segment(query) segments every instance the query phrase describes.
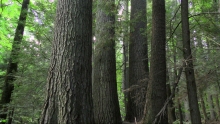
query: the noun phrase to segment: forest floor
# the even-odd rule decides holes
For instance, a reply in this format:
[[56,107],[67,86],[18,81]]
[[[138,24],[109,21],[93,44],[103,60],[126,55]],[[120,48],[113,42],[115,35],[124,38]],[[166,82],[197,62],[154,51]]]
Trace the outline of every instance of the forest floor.
[[[220,124],[220,121],[206,121],[208,122],[204,122],[201,124]],[[138,123],[134,123],[136,122],[130,123],[132,122],[124,122],[121,124],[140,124]],[[187,124],[188,124],[188,123],[187,122]]]
[[206,121],[208,122],[204,123],[205,124],[220,124],[220,121]]
[[[202,122],[202,124],[220,124],[220,121],[208,121],[206,122]],[[133,122],[134,123],[128,122],[124,122],[121,124],[141,124],[139,123],[135,122],[137,123]],[[183,123],[186,124],[192,124],[190,123]]]

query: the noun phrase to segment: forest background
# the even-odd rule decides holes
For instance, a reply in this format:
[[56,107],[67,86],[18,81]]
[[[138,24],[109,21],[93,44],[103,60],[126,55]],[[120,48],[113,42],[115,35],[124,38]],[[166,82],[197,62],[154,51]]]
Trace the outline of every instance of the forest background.
[[[18,69],[13,76],[13,83],[8,83],[14,87],[11,93],[11,97],[9,101],[4,103],[8,111],[6,111],[1,106],[1,113],[8,115],[7,118],[11,119],[12,123],[39,123],[41,113],[44,105],[45,95],[48,72],[50,66],[51,48],[53,40],[54,24],[57,2],[50,0],[32,0],[29,4],[23,37],[16,54],[17,55]],[[194,0],[189,2],[189,15],[188,15],[190,31],[190,37],[193,65],[199,106],[202,122],[217,122],[220,118],[219,95],[220,90],[219,77],[219,61],[220,55],[218,54],[220,44],[219,39],[219,34],[220,29],[219,24],[220,4],[220,0],[212,0],[202,1]],[[186,79],[183,73],[181,77],[181,71],[188,60],[184,59],[183,54],[182,42],[181,13],[180,0],[165,0],[166,14],[166,43],[166,76],[167,96],[175,94],[170,101],[168,107],[168,118],[170,123],[187,123],[191,122],[190,115],[190,107],[188,99]],[[128,93],[132,92],[133,88],[131,84],[126,84],[128,75],[126,68],[130,66],[128,62],[128,58],[133,57],[128,51],[128,41],[132,40],[130,31],[134,30],[130,27],[133,23],[142,22],[138,17],[143,15],[137,13],[135,18],[131,21],[131,5],[130,1],[122,0],[115,0],[115,6],[118,12],[115,12],[115,45],[117,90],[121,116],[123,120],[128,121],[136,121],[134,117],[129,117],[129,111],[137,111],[126,105],[129,100]],[[0,78],[1,104],[3,104],[2,95],[6,85],[5,81],[8,65],[9,65],[15,36],[22,4],[23,0],[1,0],[0,7]],[[150,61],[151,55],[152,23],[152,0],[148,0],[145,7],[146,11],[146,27],[141,29],[143,34],[148,42],[147,56]],[[95,30],[97,26],[96,14],[98,10],[96,5],[101,1],[93,1],[93,43],[96,39]],[[136,90],[133,96],[141,96]],[[141,82],[148,79],[141,77]],[[178,86],[176,91],[171,88]],[[5,118],[0,121],[4,122]],[[141,87],[146,87],[141,85]]]

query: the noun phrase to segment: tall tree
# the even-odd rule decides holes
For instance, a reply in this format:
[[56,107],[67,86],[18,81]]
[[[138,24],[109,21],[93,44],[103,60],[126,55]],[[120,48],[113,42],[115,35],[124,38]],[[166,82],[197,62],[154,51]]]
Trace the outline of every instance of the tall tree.
[[145,107],[146,112],[145,123],[149,123],[150,124],[154,122],[155,123],[168,123],[167,110],[163,111],[163,113],[159,118],[157,115],[163,107],[167,97],[166,92],[166,57],[165,44],[166,40],[165,35],[165,0],[153,0],[152,21],[152,35],[151,50],[150,71],[150,79],[147,92],[147,98],[146,109]]
[[121,119],[119,105],[117,90],[116,77],[116,68],[115,45],[115,14],[116,10],[115,5],[115,0],[97,0],[96,24],[96,30],[95,34],[96,38],[95,45],[94,56],[93,85],[94,113],[95,123],[104,124],[114,124],[121,123]]
[[130,29],[130,33],[129,54],[129,82],[130,90],[128,100],[128,111],[126,112],[126,116],[125,120],[132,122],[141,120],[143,116],[143,114],[146,92],[148,80],[148,75],[149,71],[148,64],[148,49],[146,31],[147,22],[146,13],[146,0],[131,0],[131,14],[130,18],[131,22]]
[[198,103],[197,94],[197,90],[195,81],[195,77],[194,73],[192,56],[190,44],[190,32],[189,27],[188,10],[188,0],[181,0],[181,11],[182,27],[182,31],[183,49],[183,54],[185,61],[186,65],[185,70],[186,81],[187,85],[187,89],[189,104],[191,120],[193,124],[201,124],[201,118]]
[[92,71],[91,57],[92,53],[92,0],[74,0],[76,1],[68,0],[59,0],[58,2],[56,15],[55,30],[54,36],[50,70],[49,71],[47,91],[47,95],[40,123],[43,124],[73,124],[80,123],[85,124],[94,123],[93,117],[92,102],[92,81],[91,77]]
[[[16,79],[15,76],[15,74],[18,70],[18,62],[20,49],[20,45],[22,41],[25,25],[27,16],[28,8],[28,7],[30,0],[23,0],[21,9],[20,16],[19,18],[17,27],[15,31],[15,35],[14,40],[12,45],[12,49],[8,65],[5,79],[4,84],[2,95],[1,94],[0,109],[4,112],[1,112],[0,117],[0,118],[5,119],[7,118],[7,110],[6,104],[10,103],[11,99],[11,97],[14,87],[13,81]],[[13,118],[9,117],[9,121],[8,123],[10,124],[12,119]]]

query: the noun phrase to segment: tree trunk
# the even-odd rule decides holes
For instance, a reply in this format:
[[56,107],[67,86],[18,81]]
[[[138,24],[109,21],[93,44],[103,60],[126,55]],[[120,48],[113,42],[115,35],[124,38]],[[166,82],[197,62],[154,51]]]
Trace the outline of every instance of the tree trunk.
[[[170,102],[169,100],[169,103],[167,107],[168,112],[167,110],[168,116],[168,123],[171,124],[176,120],[175,111],[175,109],[174,104],[172,99]],[[169,83],[168,82],[166,86],[167,92],[167,96],[170,96],[171,94],[171,88]]]
[[182,107],[180,102],[180,98],[178,98],[178,101],[177,101],[179,113],[180,124],[183,124],[183,118]]
[[95,35],[96,37],[94,55],[94,66],[93,89],[94,109],[94,113],[95,123],[100,124],[118,124],[122,123],[119,106],[118,96],[117,92],[116,73],[116,68],[115,45],[115,9],[116,11],[115,5],[115,1],[113,0],[99,0],[97,1],[96,24],[96,33]]
[[220,120],[220,112],[219,99],[218,94],[216,94],[214,95],[216,102],[216,110],[218,117],[217,115],[218,118],[216,119]]
[[220,14],[220,1],[218,1],[218,11]]
[[201,101],[201,106],[204,117],[206,123],[208,119],[208,117],[207,116],[205,104],[202,94],[201,90],[199,93]]
[[[174,87],[175,85],[175,83],[177,79],[177,75],[176,60],[176,48],[174,44],[174,41],[172,41],[172,45],[173,57],[174,62],[173,71],[173,77],[174,81],[172,82],[170,82],[170,77],[168,68],[170,67],[167,67],[167,85],[166,87],[167,91],[167,95],[168,97],[171,96],[172,93],[170,92],[174,92],[176,91],[171,91],[171,86]],[[171,124],[176,120],[175,109],[175,108],[173,100],[175,97],[175,92],[173,97],[169,102],[169,103],[167,107],[168,117],[168,123]],[[169,49],[170,49],[168,45],[167,46],[167,51],[169,51]]]
[[[0,115],[1,120],[2,119],[6,119],[7,117],[8,108],[6,105],[11,102],[11,97],[14,87],[13,83],[15,79],[15,73],[17,72],[18,68],[18,62],[20,49],[20,45],[22,41],[24,29],[25,27],[27,15],[28,9],[28,7],[30,0],[23,0],[21,10],[20,16],[18,22],[17,28],[16,28],[14,40],[12,45],[12,49],[8,65],[5,80],[3,90],[0,103],[1,104],[0,109],[2,111]],[[9,121],[11,118],[12,117],[9,117]],[[9,123],[11,122],[10,120]],[[4,123],[3,121],[2,123]]]
[[[170,21],[170,33],[172,46],[171,49],[173,57],[173,62],[174,60],[173,67],[173,80],[175,81],[167,83],[167,93],[168,95],[166,96],[170,96],[172,94],[170,93],[175,91],[172,91],[171,92],[171,87],[174,87],[175,85],[176,79],[177,81],[177,75],[178,77],[177,72],[177,49],[178,43],[176,43],[172,34],[173,28],[172,21]],[[175,111],[175,107],[174,104],[173,99],[175,99],[175,93],[173,97],[172,99],[169,103],[168,108],[168,123],[172,124],[176,119]],[[180,123],[182,118],[182,114],[181,109],[181,104],[180,107],[179,111],[180,113],[181,111],[181,115],[179,112],[180,117]],[[173,6],[177,6],[176,3],[176,1],[173,1],[172,4]],[[175,17],[172,19],[174,20],[177,18]],[[178,93],[178,89],[177,87],[177,91],[176,93]],[[168,48],[167,46],[167,52],[168,50],[169,46]],[[179,105],[178,102],[177,104]],[[168,73],[167,75],[169,75]]]
[[189,122],[190,123],[191,122],[190,111],[188,98],[187,97],[184,101],[185,117],[185,122]]
[[123,9],[122,15],[123,14],[122,18],[123,26],[122,24],[123,28],[122,30],[123,44],[123,66],[122,83],[122,87],[124,95],[124,101],[125,109],[125,113],[128,113],[130,111],[129,109],[128,102],[127,104],[128,100],[128,94],[127,90],[129,87],[129,78],[128,80],[129,74],[128,57],[129,53],[128,55],[129,47],[128,48],[129,44],[129,36],[128,38],[129,31],[129,27],[128,20],[129,22],[128,6],[128,2],[129,4],[128,0],[122,0],[121,3],[122,7],[120,8]]
[[71,0],[59,0],[57,6],[54,40],[53,41],[53,48],[52,53],[50,70],[49,70],[47,95],[40,123],[43,124],[90,124],[94,123],[93,117],[92,92],[92,81],[91,77],[92,73],[92,66],[91,62],[92,56],[92,0],[75,0],[74,2]]
[[131,0],[131,17],[130,19],[132,22],[130,26],[131,30],[130,34],[129,55],[129,91],[128,104],[130,105],[126,114],[126,118],[125,120],[132,122],[141,120],[143,116],[144,105],[145,103],[146,92],[148,80],[148,75],[149,71],[148,64],[148,49],[146,31],[147,20],[146,17],[146,0]]
[[189,28],[188,11],[188,0],[181,0],[181,10],[182,26],[182,30],[183,48],[183,55],[185,60],[186,66],[185,71],[187,86],[187,90],[189,102],[190,112],[192,123],[201,124],[201,118],[198,103],[197,94],[197,90],[195,80],[193,65],[192,55],[190,45],[190,32]]
[[209,108],[210,116],[210,120],[213,120],[211,121],[215,120],[215,115],[214,106],[213,99],[211,94],[208,94],[207,97]]
[[153,0],[152,23],[152,33],[151,54],[150,75],[150,81],[148,86],[147,95],[147,103],[145,108],[146,112],[145,123],[149,124],[156,123],[168,123],[167,110],[163,111],[163,113],[161,116],[157,116],[157,115],[163,107],[165,102],[167,98],[166,91],[166,57],[165,44],[166,40],[165,35],[165,0]]

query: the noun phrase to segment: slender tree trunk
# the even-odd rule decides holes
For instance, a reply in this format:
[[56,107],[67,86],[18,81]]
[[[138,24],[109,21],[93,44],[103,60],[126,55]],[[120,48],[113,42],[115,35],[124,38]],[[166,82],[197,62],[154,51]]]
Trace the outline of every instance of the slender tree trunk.
[[148,75],[149,71],[148,64],[148,52],[147,37],[145,32],[147,23],[146,12],[146,0],[131,0],[131,17],[130,19],[132,22],[130,26],[131,30],[130,36],[129,53],[129,82],[130,90],[128,100],[129,108],[126,108],[130,111],[127,111],[125,120],[132,122],[141,120],[143,116],[144,105],[145,103],[146,92],[148,80]]
[[218,11],[220,14],[220,1],[218,1]]
[[150,81],[148,86],[147,95],[147,103],[145,107],[146,112],[145,121],[144,123],[150,124],[155,123],[168,123],[167,110],[163,111],[163,113],[161,116],[157,116],[157,115],[163,107],[165,102],[167,98],[166,91],[166,57],[165,44],[166,40],[165,35],[165,0],[153,0],[152,23],[152,33],[151,54],[150,75]]
[[115,5],[115,1],[113,0],[99,0],[97,1],[96,24],[96,40],[94,54],[94,66],[93,89],[94,109],[94,113],[95,123],[100,124],[118,124],[122,123],[119,106],[118,96],[117,92],[116,73],[116,69],[115,46],[115,14],[116,10]]
[[[219,71],[215,70],[216,80],[217,85],[219,93],[220,91],[220,85],[219,79],[218,75],[219,77],[218,72]],[[216,62],[216,59],[215,61],[215,65],[216,69],[218,66]]]
[[[175,109],[174,104],[172,99],[170,102],[169,100],[169,103],[167,107],[168,119],[168,123],[171,124],[176,120],[175,111]],[[171,88],[170,83],[167,83],[166,88],[167,92],[167,96],[170,96],[171,94]],[[169,82],[169,78],[168,71],[167,72],[167,82]]]
[[183,124],[183,115],[181,103],[179,97],[177,103],[178,103],[178,107],[180,119],[180,124]]
[[185,117],[185,122],[187,122],[191,123],[190,111],[188,98],[187,97],[184,101]]
[[41,119],[40,124],[93,124],[94,122],[93,116],[92,93],[92,81],[91,77],[92,73],[92,66],[91,62],[92,56],[92,0],[74,0],[76,1],[68,0],[59,0],[58,2],[56,15],[55,30],[52,53],[50,70],[49,71],[47,96],[45,102],[44,108]]
[[123,0],[121,3],[123,11],[123,17],[122,15],[123,21],[122,19],[123,23],[123,26],[122,24],[123,28],[122,30],[123,34],[122,32],[123,42],[123,76],[122,80],[123,84],[123,90],[124,90],[129,87],[126,87],[126,86],[128,79],[127,68],[128,70],[128,42],[129,44],[128,39],[129,39],[128,36],[128,0]]
[[216,119],[220,120],[220,110],[219,99],[218,94],[216,94],[214,95],[216,102],[216,110],[218,117],[217,115],[218,118]]
[[125,109],[125,113],[128,113],[130,111],[128,105],[128,94],[130,94],[126,91],[129,87],[129,68],[128,64],[129,64],[128,58],[129,54],[128,53],[129,49],[128,45],[129,47],[129,36],[128,38],[129,31],[129,27],[128,20],[129,22],[128,5],[129,1],[128,0],[125,0],[121,1],[121,3],[123,11],[122,22],[123,20],[123,30],[122,28],[123,35],[122,33],[123,39],[123,68],[122,87],[124,94],[124,101]]
[[[175,91],[172,91],[171,92],[171,87],[174,87],[175,84],[174,83],[177,79],[177,69],[176,65],[177,67],[176,62],[176,54],[177,56],[176,52],[176,48],[173,44],[174,51],[173,55],[174,53],[173,59],[174,57],[174,82],[172,83],[169,82],[167,86],[168,92],[167,90],[168,95],[166,96],[170,96],[172,94],[170,93]],[[175,110],[175,108],[174,104],[173,99],[175,99],[175,94],[172,99],[169,103],[168,108],[168,115],[169,123],[173,124],[172,123],[176,120]],[[178,90],[177,91],[178,93]]]
[[[12,45],[12,49],[8,65],[5,80],[3,90],[0,103],[1,104],[0,107],[1,111],[0,118],[5,119],[7,118],[8,108],[6,105],[11,102],[11,97],[14,87],[13,83],[15,79],[15,73],[17,72],[18,68],[18,62],[20,49],[20,45],[22,41],[24,29],[25,27],[27,15],[28,9],[28,7],[30,0],[23,0],[21,10],[20,16],[18,22],[17,28],[16,28],[14,40]],[[11,117],[9,117],[9,120],[12,120],[11,119]],[[10,123],[12,121],[10,121],[8,122]],[[4,123],[3,121],[2,123]]]
[[202,95],[202,94],[201,90],[199,93],[201,101],[201,106],[204,117],[206,123],[208,119],[208,117],[206,111],[205,103]]
[[[172,42],[173,59],[174,62],[173,69],[174,74],[173,75],[174,82],[172,83],[170,83],[170,84],[172,88],[175,84],[174,83],[176,82],[177,78],[177,49],[178,43],[175,43],[174,37],[172,35],[173,28],[172,21],[170,23],[170,36],[172,36],[171,42]],[[171,101],[170,101],[168,109],[168,120],[170,124],[171,122],[171,124],[176,120],[175,109],[174,103],[173,100]],[[181,104],[179,102],[179,98],[177,98],[178,100],[177,105],[178,103],[178,107],[180,107],[179,110],[180,123],[183,123],[181,122],[182,120],[182,115]],[[176,6],[177,5],[175,0],[174,2],[173,0],[173,6]],[[176,17],[174,17],[173,19],[174,21]],[[178,89],[177,87],[177,92],[175,93],[178,93]],[[173,99],[175,98],[175,94],[173,98]],[[171,91],[171,88],[170,91],[172,92],[174,91]],[[169,94],[168,96],[170,96]],[[173,109],[170,109],[171,108]]]
[[189,28],[188,11],[188,0],[181,0],[181,10],[182,26],[182,30],[183,48],[183,55],[185,60],[186,66],[185,71],[187,86],[187,90],[189,102],[190,112],[192,123],[201,124],[201,118],[198,103],[197,94],[197,90],[195,80],[193,65],[192,55],[190,45],[190,32]]
[[[173,77],[174,81],[172,82],[168,81],[170,80],[169,77],[170,79],[169,74],[169,69],[168,71],[169,66],[167,69],[167,87],[166,85],[167,92],[167,96],[169,96],[172,94],[170,93],[175,91],[172,91],[171,90],[171,86],[172,88],[175,84],[173,83],[175,83],[177,79],[177,75],[176,60],[176,52],[177,54],[176,49],[177,49],[174,42],[173,37],[171,39],[172,44],[172,48],[170,49],[174,52],[172,53],[174,62],[173,69]],[[175,111],[175,109],[173,100],[175,97],[175,93],[173,97],[170,101],[167,107],[168,111],[168,123],[171,124],[176,120]],[[170,36],[172,36],[172,32],[173,26],[170,21]],[[167,45],[167,51],[169,51],[170,47],[169,49],[169,45]]]
[[208,94],[207,97],[209,108],[210,116],[210,120],[213,120],[211,121],[215,120],[215,115],[214,106],[213,99],[211,94]]

